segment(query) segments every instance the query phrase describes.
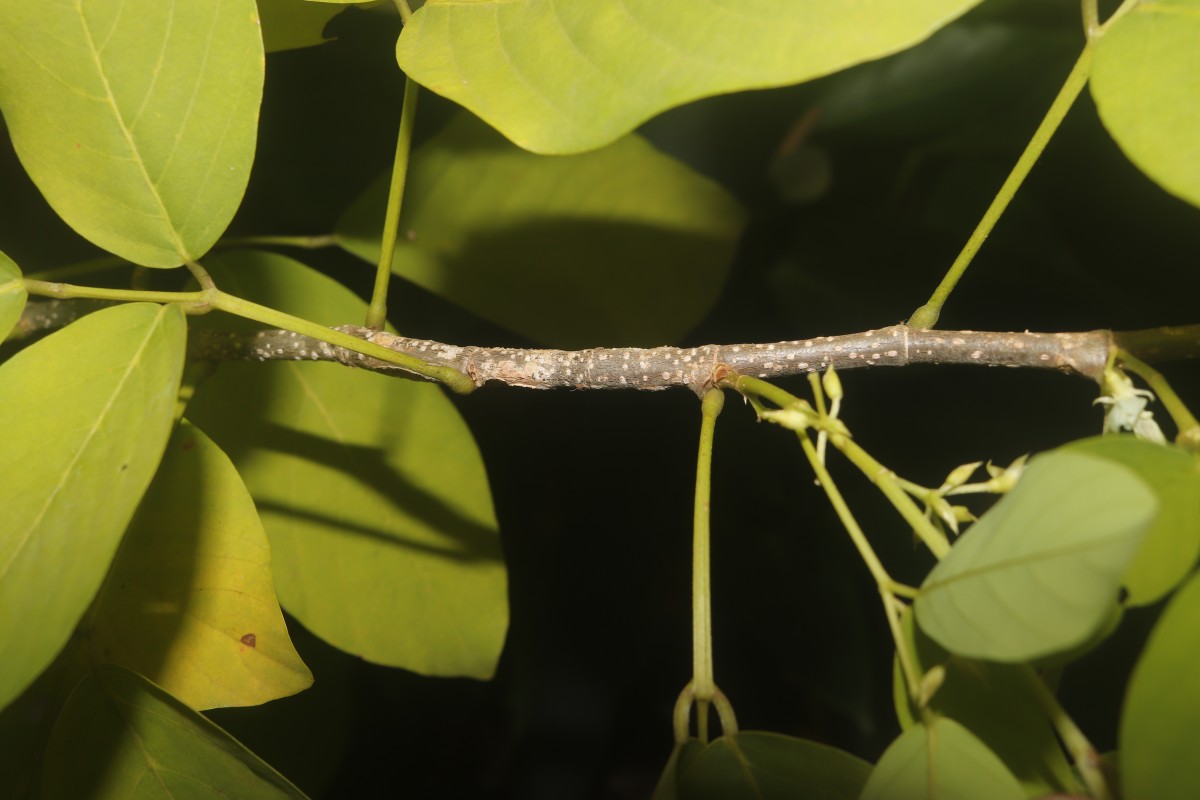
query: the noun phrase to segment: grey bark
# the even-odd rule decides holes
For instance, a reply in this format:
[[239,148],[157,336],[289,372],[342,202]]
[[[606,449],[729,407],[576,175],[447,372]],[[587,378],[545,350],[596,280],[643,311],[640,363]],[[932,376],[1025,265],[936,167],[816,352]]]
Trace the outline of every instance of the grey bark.
[[[1098,380],[1114,347],[1122,347],[1147,362],[1200,358],[1200,324],[1125,332],[1102,330],[1060,333],[917,330],[900,324],[878,330],[769,343],[642,348],[596,348],[574,351],[461,346],[405,337],[355,326],[342,326],[337,329],[432,364],[447,366],[466,374],[478,388],[491,382],[527,388],[620,389],[658,390],[684,386],[701,395],[710,384],[718,364],[746,375],[769,379],[823,370],[832,365],[839,370],[924,364],[962,364],[1051,369]],[[286,330],[224,331],[194,327],[189,333],[189,353],[195,358],[210,360],[299,360],[328,361],[408,378],[424,379],[397,366]],[[19,336],[64,325],[97,304],[76,305],[73,301],[29,302],[17,330]]]

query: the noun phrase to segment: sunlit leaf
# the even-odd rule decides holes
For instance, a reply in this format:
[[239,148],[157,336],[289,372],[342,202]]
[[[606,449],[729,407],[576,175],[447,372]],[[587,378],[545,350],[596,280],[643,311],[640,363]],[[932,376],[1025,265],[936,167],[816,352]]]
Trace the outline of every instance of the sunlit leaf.
[[330,41],[324,34],[324,30],[329,21],[344,10],[341,5],[309,2],[302,0],[257,0],[258,9],[261,20],[264,49],[268,52],[273,52],[310,47]]
[[471,2],[429,1],[406,24],[396,48],[401,68],[419,83],[473,111],[523,148],[542,153],[575,153],[611,143],[661,111],[703,97],[742,90],[798,83],[910,47],[976,4],[979,0],[863,0],[859,2],[774,0],[708,2],[702,9],[685,0],[607,0],[584,3],[556,3],[549,0],[486,0]]
[[[215,376],[201,385],[187,412],[232,458],[258,506],[271,543],[276,589],[283,606],[313,632],[341,649],[368,660],[430,674],[487,677],[493,672],[507,628],[506,576],[488,484],[479,452],[460,416],[438,387],[322,363],[223,364]],[[277,255],[243,252],[209,259],[206,264],[224,289],[327,324],[361,321],[366,305],[346,288],[292,260]]]
[[1200,671],[1196,667],[1197,655],[1200,651],[1200,576],[1193,576],[1171,601],[1155,627],[1132,675],[1124,705],[1119,734],[1119,764],[1124,797],[1160,800],[1190,800],[1200,795],[1200,761],[1195,756],[1195,735],[1200,726]]
[[742,798],[774,800],[803,797],[807,800],[856,800],[866,781],[871,765],[856,757],[827,745],[773,733],[748,731],[718,738],[704,747],[690,743],[682,750],[677,750],[668,768],[674,767],[673,786],[670,775],[664,776],[655,795],[655,800],[735,800]]
[[179,306],[133,304],[97,311],[25,349],[0,367],[0,510],[0,648],[4,665],[0,672],[0,707],[6,705],[48,665],[67,640],[100,585],[124,531],[159,462],[170,431],[184,355],[185,321]]
[[952,719],[936,718],[930,725],[913,725],[902,733],[887,749],[873,770],[861,795],[861,800],[940,800],[944,798],[970,798],[974,800],[1022,800],[1026,795],[1020,784],[1000,760],[974,734]]
[[1087,640],[1111,615],[1123,577],[1143,537],[1159,510],[1153,491],[1132,471],[1108,459],[1060,450],[1032,459],[1017,486],[971,527],[927,577],[915,602],[916,619],[926,633],[949,651],[968,657],[1002,661],[1024,661],[1066,650]]
[[142,674],[193,708],[254,705],[304,690],[313,678],[292,645],[272,585],[269,544],[250,496],[230,461],[204,433],[184,421],[172,436],[156,477],[149,487],[98,600],[88,641],[98,660],[120,664]]
[[152,0],[41,0],[0,3],[0,105],[15,149],[26,171],[57,213],[80,234],[113,253],[148,267],[170,267],[203,254],[223,232],[243,196],[254,154],[263,77],[263,52],[254,0],[216,0],[181,3]]
[[1098,42],[1092,67],[1091,88],[1102,122],[1130,159],[1164,189],[1196,205],[1200,205],[1200,62],[1200,0],[1161,0],[1134,4],[1128,12],[1115,21]]
[[19,319],[27,298],[27,293],[22,282],[22,275],[16,264],[4,253],[0,251],[0,343],[4,340]]
[[305,797],[296,787],[208,720],[139,675],[113,665],[102,665],[75,689],[55,724],[44,756],[40,797],[50,800],[128,800],[176,800],[180,798],[236,798],[250,800]]
[[[968,729],[999,758],[1021,783],[1029,797],[1079,789],[1078,783],[1048,720],[1033,696],[1022,672],[1024,665],[1007,665],[953,657],[914,625],[911,610],[906,609],[902,619],[902,630],[913,648],[916,669],[922,674],[938,665],[944,669],[944,678],[927,705],[934,713],[956,720]],[[912,703],[897,659],[894,668],[893,698],[902,729],[919,724],[920,714]]]
[[1072,452],[1082,452],[1116,461],[1139,475],[1155,494],[1160,506],[1159,515],[1148,531],[1123,581],[1127,593],[1126,604],[1135,606],[1153,603],[1173,589],[1191,570],[1200,554],[1200,460],[1180,448],[1155,444],[1129,436],[1102,436],[1079,441],[1063,449]]
[[[537,157],[512,145],[474,117],[464,113],[413,155],[393,271],[476,313],[534,339],[560,347],[611,345],[658,345],[678,340],[710,310],[722,287],[746,216],[737,202],[717,184],[658,151],[638,136],[629,136],[597,152],[561,158]],[[378,261],[388,176],[382,178],[346,212],[337,228],[340,244],[373,264]]]

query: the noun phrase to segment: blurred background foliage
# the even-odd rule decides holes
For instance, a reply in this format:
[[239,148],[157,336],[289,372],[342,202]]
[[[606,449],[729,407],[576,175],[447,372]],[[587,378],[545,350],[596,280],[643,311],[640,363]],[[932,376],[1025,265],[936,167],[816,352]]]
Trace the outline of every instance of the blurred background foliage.
[[[262,707],[209,712],[213,718],[314,797],[366,797],[403,785],[405,795],[619,798],[647,797],[671,748],[671,706],[690,673],[690,515],[699,405],[683,390],[655,394],[546,392],[491,388],[455,400],[479,442],[490,476],[510,571],[512,624],[497,676],[492,682],[427,678],[367,664],[327,646],[289,620],[297,648],[317,679],[312,690]],[[667,112],[640,129],[654,145],[725,185],[749,210],[749,223],[718,305],[680,344],[768,341],[850,332],[901,322],[922,302],[962,245],[1050,102],[1082,44],[1077,2],[990,0],[915,49],[801,86],[713,98]],[[804,466],[796,443],[734,403],[718,425],[714,471],[714,621],[716,678],[734,704],[742,727],[814,738],[874,760],[898,730],[891,702],[892,649],[871,581]],[[1200,261],[1197,210],[1168,195],[1131,166],[1106,134],[1085,91],[949,303],[939,324],[944,328],[1070,330],[1195,323]],[[331,21],[329,44],[269,55],[258,154],[247,196],[229,234],[327,234],[346,207],[390,164],[403,80],[393,61],[398,18],[352,8]],[[1095,386],[1052,373],[921,367],[845,374],[844,418],[862,445],[906,478],[935,486],[954,465],[985,458],[999,463],[1100,431]],[[1158,606],[1129,612],[1117,634],[1063,675],[1063,700],[1101,750],[1113,747],[1122,686]],[[0,238],[11,256],[30,271],[97,255],[54,216],[5,147],[0,154]],[[398,279],[391,300],[391,321],[406,334],[462,344],[532,346],[530,342]],[[834,474],[895,577],[918,582],[930,563],[875,491],[835,461]],[[298,256],[368,297],[371,270],[332,247]],[[417,145],[443,127],[457,109],[427,92],[421,99]],[[1184,364],[1165,371],[1183,398],[1200,397],[1200,371]]]

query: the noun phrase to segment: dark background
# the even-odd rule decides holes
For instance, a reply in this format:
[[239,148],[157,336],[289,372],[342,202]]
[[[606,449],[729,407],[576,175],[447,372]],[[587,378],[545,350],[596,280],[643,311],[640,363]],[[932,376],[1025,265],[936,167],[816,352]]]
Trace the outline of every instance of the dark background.
[[[258,708],[212,712],[211,716],[315,797],[639,798],[648,796],[671,749],[671,706],[690,675],[690,535],[699,403],[690,393],[539,392],[491,387],[455,401],[477,437],[489,472],[509,566],[512,624],[497,676],[490,682],[426,678],[361,662],[332,649],[289,620],[297,647],[317,678],[312,691]],[[725,184],[752,215],[721,302],[682,344],[770,341],[857,331],[901,322],[929,296],[1015,160],[1083,45],[1076,2],[991,2],[916,50],[799,87],[714,98],[666,113],[641,130],[657,145]],[[873,584],[812,478],[793,439],[730,398],[718,427],[713,482],[713,584],[716,675],[743,727],[815,738],[874,760],[898,730],[891,707],[891,645]],[[1166,194],[1131,165],[1105,133],[1086,90],[948,304],[940,328],[1059,331],[1195,323],[1200,260],[1200,211]],[[402,80],[393,58],[397,19],[351,10],[331,23],[336,42],[269,56],[258,160],[233,234],[325,234],[341,212],[391,160]],[[955,465],[984,458],[1000,463],[1100,431],[1095,386],[1066,375],[961,367],[921,367],[844,374],[844,419],[867,450],[909,479],[935,486]],[[1128,615],[1119,633],[1065,674],[1062,693],[1072,711],[1100,748],[1112,748],[1123,682],[1155,608]],[[0,241],[30,271],[96,254],[54,218],[4,147]],[[391,319],[407,334],[463,344],[536,346],[397,279]],[[875,490],[835,458],[834,475],[894,576],[916,583],[932,563]],[[368,295],[371,270],[343,252],[325,249],[298,256]],[[421,99],[417,142],[448,120],[452,105],[426,92]],[[1200,399],[1200,370],[1176,364],[1165,371],[1186,401]],[[780,142],[803,119],[816,120],[800,147],[779,157]],[[785,384],[803,393],[803,378]]]

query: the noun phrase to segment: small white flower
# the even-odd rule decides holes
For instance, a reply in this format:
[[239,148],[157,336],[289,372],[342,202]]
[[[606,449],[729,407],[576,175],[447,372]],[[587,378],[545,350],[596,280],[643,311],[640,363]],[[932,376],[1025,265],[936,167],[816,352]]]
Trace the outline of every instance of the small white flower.
[[1165,443],[1166,439],[1150,411],[1146,410],[1148,403],[1155,399],[1154,394],[1147,390],[1134,388],[1132,381],[1121,371],[1114,369],[1106,370],[1104,383],[1107,394],[1096,399],[1093,403],[1106,406],[1103,430],[1105,434],[1131,431],[1139,438],[1158,443]]

